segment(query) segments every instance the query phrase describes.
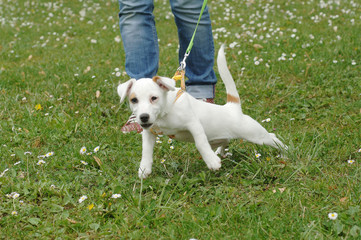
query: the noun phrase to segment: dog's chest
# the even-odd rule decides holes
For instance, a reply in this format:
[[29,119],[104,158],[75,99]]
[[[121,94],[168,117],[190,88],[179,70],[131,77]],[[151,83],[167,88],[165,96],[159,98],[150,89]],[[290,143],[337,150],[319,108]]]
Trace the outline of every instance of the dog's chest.
[[155,124],[151,127],[150,131],[155,135],[166,135],[171,138],[174,139],[181,141],[194,142],[193,136],[191,134],[188,130],[182,129],[177,129],[162,125]]

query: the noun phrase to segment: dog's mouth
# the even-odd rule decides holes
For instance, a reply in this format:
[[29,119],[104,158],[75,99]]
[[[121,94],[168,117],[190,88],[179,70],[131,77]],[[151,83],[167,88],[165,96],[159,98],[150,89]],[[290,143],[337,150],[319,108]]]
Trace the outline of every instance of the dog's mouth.
[[143,129],[147,129],[151,127],[153,124],[151,123],[142,123],[144,124],[140,124]]

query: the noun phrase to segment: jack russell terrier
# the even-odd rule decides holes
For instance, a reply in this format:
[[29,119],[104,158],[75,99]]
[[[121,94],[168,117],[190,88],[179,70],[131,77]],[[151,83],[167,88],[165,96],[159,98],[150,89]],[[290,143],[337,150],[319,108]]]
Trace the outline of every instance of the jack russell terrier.
[[[128,96],[131,109],[136,117],[136,121],[143,127],[142,140],[142,157],[138,173],[140,178],[146,178],[151,172],[153,161],[153,150],[156,140],[157,134],[168,135],[177,140],[184,141],[194,142],[204,161],[210,170],[218,170],[221,166],[221,159],[216,154],[224,155],[224,149],[228,144],[231,139],[243,139],[261,145],[265,144],[276,148],[280,150],[287,150],[287,146],[282,143],[273,133],[270,133],[255,120],[242,112],[239,95],[236,88],[234,81],[228,69],[224,52],[223,45],[218,52],[217,64],[220,75],[225,85],[227,93],[227,103],[222,106],[204,102],[196,99],[187,93],[178,88],[175,88],[175,80],[164,77],[143,78],[138,80],[132,79],[118,86],[117,91],[120,97],[121,104]],[[214,152],[212,149],[219,148]]]

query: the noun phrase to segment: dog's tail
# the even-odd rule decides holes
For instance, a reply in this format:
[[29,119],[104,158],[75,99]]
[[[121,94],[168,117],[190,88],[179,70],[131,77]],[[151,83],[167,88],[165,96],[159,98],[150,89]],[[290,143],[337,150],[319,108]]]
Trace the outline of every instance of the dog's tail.
[[227,64],[224,51],[224,45],[222,45],[218,53],[217,62],[218,70],[220,74],[221,78],[225,85],[227,94],[227,103],[233,103],[240,104],[240,98],[235,84],[231,74],[227,66]]

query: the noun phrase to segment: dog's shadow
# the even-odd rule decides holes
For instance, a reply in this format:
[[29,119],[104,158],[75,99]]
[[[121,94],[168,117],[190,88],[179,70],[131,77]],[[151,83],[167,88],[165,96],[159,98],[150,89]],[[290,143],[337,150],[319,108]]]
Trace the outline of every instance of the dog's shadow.
[[[155,147],[155,174],[159,174],[167,178],[177,178],[178,175],[185,175],[188,179],[192,179],[196,182],[212,182],[212,185],[222,183],[222,182],[242,179],[242,183],[246,185],[265,185],[272,184],[278,181],[277,171],[274,171],[275,165],[279,166],[281,159],[278,155],[278,151],[267,146],[260,146],[245,142],[236,141],[232,141],[229,146],[226,157],[222,158],[222,167],[216,171],[209,171],[196,148],[190,143],[173,141],[174,150],[170,150],[167,144],[159,145]],[[256,152],[261,156],[257,157]]]

